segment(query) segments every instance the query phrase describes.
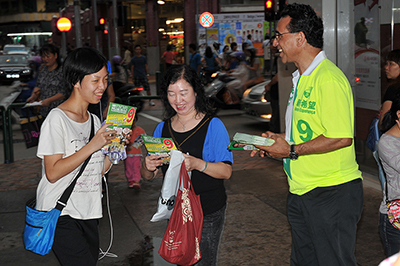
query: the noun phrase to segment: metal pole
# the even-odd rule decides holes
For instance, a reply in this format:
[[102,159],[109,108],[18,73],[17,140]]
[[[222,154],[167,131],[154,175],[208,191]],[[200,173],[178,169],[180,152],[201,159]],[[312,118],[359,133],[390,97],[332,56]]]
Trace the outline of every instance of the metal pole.
[[108,29],[108,21],[107,24],[107,28],[108,32],[107,37],[108,53],[108,59],[110,62],[112,57],[111,48],[110,35],[110,31]]
[[[93,0],[92,3],[93,7],[93,11],[94,23],[96,29],[99,25],[97,13],[97,0]],[[95,30],[95,42],[96,48],[97,50],[101,49],[99,47],[99,39],[98,32],[99,31]]]
[[9,148],[8,141],[9,143],[8,132],[8,125],[6,109],[2,106],[0,106],[1,113],[2,115],[3,133],[3,140],[4,158],[4,163],[9,163]]
[[115,47],[115,55],[119,55],[120,54],[119,50],[118,33],[118,23],[117,6],[117,0],[113,0],[113,25],[114,29]]
[[[66,34],[63,30],[62,34],[61,45],[61,56],[64,60],[66,56]],[[61,18],[62,16],[62,12],[60,7],[60,13],[59,17]]]
[[12,121],[11,114],[12,108],[10,105],[7,109],[6,113],[7,113],[8,135],[8,141],[7,139],[8,144],[9,154],[9,158],[8,163],[12,163],[14,162],[14,158],[13,141],[12,125]]
[[198,46],[199,42],[198,44],[199,31],[199,20],[198,22],[199,16],[199,0],[196,0],[196,20],[195,18],[196,24],[196,42]]
[[81,27],[80,14],[80,5],[79,0],[74,0],[74,7],[75,25],[76,44],[76,48],[78,48],[82,47]]

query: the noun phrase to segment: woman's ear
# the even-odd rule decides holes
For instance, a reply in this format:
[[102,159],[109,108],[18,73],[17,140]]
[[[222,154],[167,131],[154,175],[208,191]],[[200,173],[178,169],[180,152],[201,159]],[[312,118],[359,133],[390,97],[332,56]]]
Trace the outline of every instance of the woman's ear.
[[399,109],[396,113],[397,119],[395,120],[400,120],[400,111]]

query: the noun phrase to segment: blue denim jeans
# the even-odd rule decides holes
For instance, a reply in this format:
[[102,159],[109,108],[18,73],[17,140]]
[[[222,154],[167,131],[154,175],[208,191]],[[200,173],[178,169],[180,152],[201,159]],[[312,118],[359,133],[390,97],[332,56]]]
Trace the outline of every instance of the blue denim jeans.
[[222,233],[225,219],[226,205],[217,211],[208,215],[205,215],[203,219],[203,228],[200,246],[200,249],[202,258],[199,262],[194,265],[199,266],[212,266],[216,265],[217,261],[217,257],[220,240]]
[[383,243],[385,252],[387,257],[389,257],[399,252],[400,250],[400,230],[396,229],[390,222],[387,214],[384,214],[380,213],[379,216],[379,227],[381,239]]

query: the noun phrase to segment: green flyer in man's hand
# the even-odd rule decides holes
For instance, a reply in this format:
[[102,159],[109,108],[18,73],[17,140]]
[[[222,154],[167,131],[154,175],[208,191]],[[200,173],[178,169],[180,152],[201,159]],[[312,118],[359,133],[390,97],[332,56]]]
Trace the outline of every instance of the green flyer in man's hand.
[[[259,150],[253,146],[256,146],[254,145],[266,146],[270,146],[274,144],[275,140],[272,139],[259,136],[242,133],[236,133],[233,138],[233,140],[228,147],[229,150]],[[234,147],[234,144],[245,144],[245,146],[238,147]]]

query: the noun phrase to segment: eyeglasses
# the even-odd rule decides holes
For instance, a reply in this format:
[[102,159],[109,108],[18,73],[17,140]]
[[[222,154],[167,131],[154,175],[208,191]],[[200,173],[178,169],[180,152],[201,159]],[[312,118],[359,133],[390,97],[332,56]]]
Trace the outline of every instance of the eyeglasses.
[[282,37],[282,36],[286,34],[291,34],[296,33],[298,32],[288,32],[282,33],[276,32],[276,34],[275,38],[278,43],[281,39]]

